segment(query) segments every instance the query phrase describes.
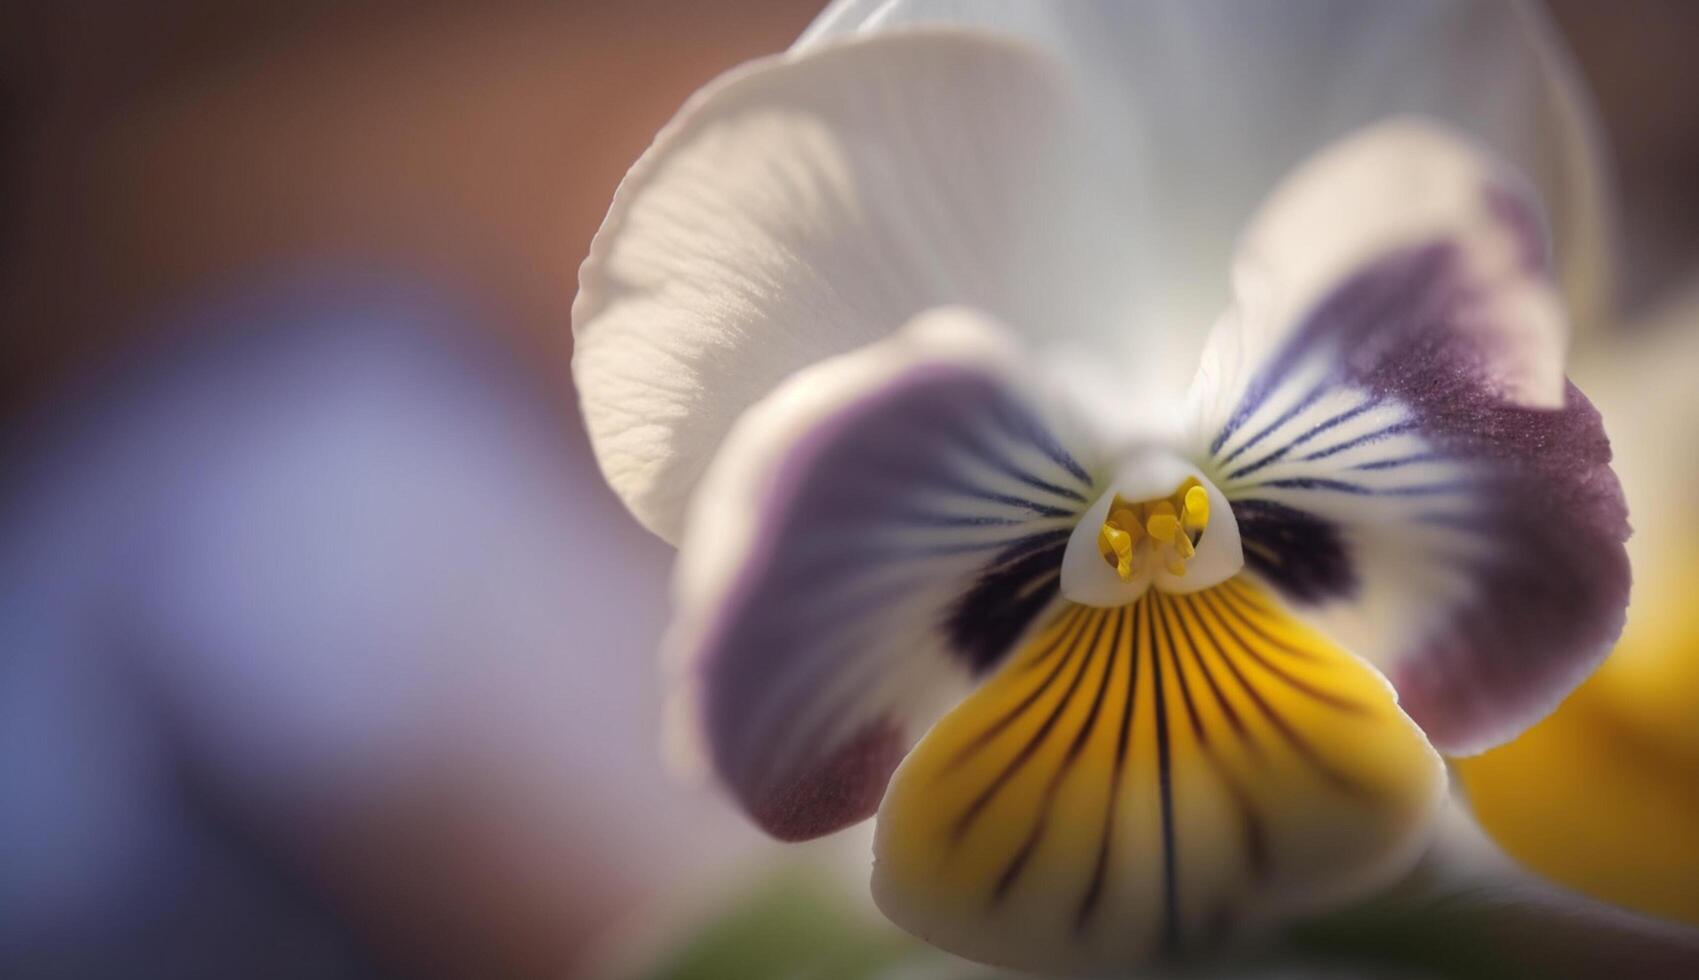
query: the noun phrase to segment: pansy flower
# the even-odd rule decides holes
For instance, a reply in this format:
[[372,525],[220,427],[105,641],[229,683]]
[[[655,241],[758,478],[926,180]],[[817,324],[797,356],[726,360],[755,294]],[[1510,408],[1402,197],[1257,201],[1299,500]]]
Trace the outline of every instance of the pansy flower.
[[640,520],[679,548],[670,657],[679,739],[764,829],[785,840],[818,837],[877,814],[873,895],[896,923],[957,954],[1020,968],[1088,973],[1190,948],[1362,894],[1409,868],[1445,794],[1441,752],[1471,752],[1510,738],[1545,713],[1602,658],[1620,629],[1628,590],[1625,510],[1597,413],[1563,375],[1569,319],[1539,200],[1557,201],[1566,247],[1596,225],[1580,127],[1536,27],[1517,6],[1445,3],[1251,5],[1203,3],[975,7],[998,31],[937,24],[925,3],[834,7],[792,53],[738,69],[697,94],[626,177],[580,275],[573,368],[602,472]]

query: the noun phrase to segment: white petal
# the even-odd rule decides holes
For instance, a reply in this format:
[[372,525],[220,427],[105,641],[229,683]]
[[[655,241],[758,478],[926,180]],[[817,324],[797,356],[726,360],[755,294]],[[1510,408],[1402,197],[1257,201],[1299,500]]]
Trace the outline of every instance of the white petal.
[[1122,138],[1123,179],[1143,189],[1138,229],[1150,238],[1142,281],[1167,284],[1165,295],[1148,297],[1144,310],[1172,328],[1201,327],[1225,304],[1225,289],[1215,277],[1232,253],[1234,239],[1270,186],[1318,147],[1390,115],[1416,113],[1440,119],[1482,141],[1532,179],[1553,217],[1557,256],[1567,298],[1583,325],[1600,315],[1608,297],[1610,224],[1596,123],[1580,79],[1544,13],[1528,3],[1466,0],[1285,0],[1276,4],[1226,0],[1080,0],[1048,4],[1009,0],[843,0],[827,9],[797,43],[802,50],[839,36],[920,23],[955,23],[1004,31],[1036,42],[1075,67],[1103,131]]
[[573,316],[577,347],[573,367],[597,456],[610,482],[645,525],[671,541],[682,531],[685,503],[732,421],[795,370],[883,337],[924,309],[955,303],[974,305],[1029,336],[1090,329],[1100,336],[1125,319],[1115,292],[1128,288],[1108,211],[1090,201],[1063,75],[1043,54],[1021,43],[948,28],[829,45],[744,67],[699,92],[623,183],[582,271]]

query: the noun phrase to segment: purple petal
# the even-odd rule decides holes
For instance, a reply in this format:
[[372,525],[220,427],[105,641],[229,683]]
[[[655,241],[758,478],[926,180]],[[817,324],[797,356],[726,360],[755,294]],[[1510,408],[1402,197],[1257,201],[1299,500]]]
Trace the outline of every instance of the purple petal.
[[1551,286],[1537,208],[1514,185],[1483,170],[1454,223],[1376,251],[1327,290],[1238,384],[1206,441],[1245,542],[1248,568],[1390,674],[1406,710],[1443,750],[1466,753],[1509,739],[1548,711],[1601,660],[1622,628],[1629,586],[1626,509],[1598,413],[1573,385],[1546,381],[1562,347],[1561,313]]
[[999,369],[897,338],[804,371],[739,424],[704,488],[681,551],[681,627],[691,704],[712,768],[766,830],[786,840],[819,836],[872,815],[892,771],[921,731],[975,676],[997,665],[1057,597],[1061,557],[1070,528],[1091,495],[1091,477]]

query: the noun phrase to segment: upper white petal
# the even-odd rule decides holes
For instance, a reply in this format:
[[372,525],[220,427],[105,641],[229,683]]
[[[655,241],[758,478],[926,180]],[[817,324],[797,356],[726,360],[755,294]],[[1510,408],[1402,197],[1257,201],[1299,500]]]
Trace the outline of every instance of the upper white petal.
[[822,46],[740,68],[697,94],[628,175],[581,271],[574,311],[574,373],[596,454],[610,483],[644,524],[671,541],[681,534],[686,502],[728,428],[741,413],[799,368],[879,339],[927,308],[955,303],[978,307],[1029,338],[1083,331],[1105,337],[1126,318],[1119,293],[1131,290],[1116,248],[1119,213],[1094,201],[1064,76],[1043,53],[1021,42],[958,29],[928,29]]
[[1227,299],[1219,272],[1228,263],[1236,236],[1269,188],[1318,147],[1390,115],[1415,113],[1439,119],[1479,140],[1532,179],[1550,211],[1566,298],[1583,326],[1603,313],[1608,298],[1610,223],[1598,135],[1584,88],[1543,11],[1527,3],[1466,0],[1284,0],[1278,4],[1231,0],[1076,0],[1051,4],[1010,0],[840,0],[825,11],[797,43],[804,50],[842,35],[879,32],[914,23],[957,23],[999,30],[1039,43],[1075,68],[1103,133],[1118,137],[1122,179],[1142,191],[1138,231],[1147,236],[1140,281],[1162,287],[1144,300],[1142,311],[1173,329],[1203,330]]

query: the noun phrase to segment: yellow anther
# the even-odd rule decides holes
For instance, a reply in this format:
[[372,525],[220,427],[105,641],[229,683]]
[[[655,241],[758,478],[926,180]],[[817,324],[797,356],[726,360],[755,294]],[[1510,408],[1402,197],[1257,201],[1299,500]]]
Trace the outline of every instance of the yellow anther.
[[1150,513],[1145,522],[1146,531],[1157,541],[1168,543],[1175,539],[1180,527],[1180,522],[1171,503],[1164,500],[1151,505]]
[[1202,485],[1194,485],[1185,492],[1182,519],[1182,525],[1189,535],[1203,530],[1208,524],[1210,513],[1209,497],[1207,492]]
[[1106,522],[1099,532],[1099,548],[1105,559],[1114,566],[1120,578],[1124,581],[1131,580],[1133,572],[1132,560],[1134,543],[1132,536],[1112,522]]
[[1099,531],[1098,545],[1101,555],[1123,581],[1131,581],[1142,563],[1150,560],[1176,577],[1185,575],[1188,560],[1196,556],[1196,545],[1208,522],[1210,505],[1207,490],[1193,478],[1183,483],[1168,496],[1133,504],[1117,496],[1111,503],[1109,514]]

